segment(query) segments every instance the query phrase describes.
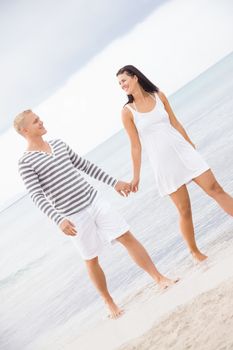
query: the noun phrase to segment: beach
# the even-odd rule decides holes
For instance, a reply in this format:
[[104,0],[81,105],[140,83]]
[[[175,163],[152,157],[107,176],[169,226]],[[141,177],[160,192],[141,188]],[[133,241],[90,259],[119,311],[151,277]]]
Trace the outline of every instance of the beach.
[[[106,246],[100,257],[101,266],[105,272],[110,293],[118,304],[125,309],[125,314],[117,320],[109,320],[102,301],[88,278],[85,265],[71,241],[37,209],[27,195],[16,200],[0,212],[0,244],[1,248],[0,263],[0,350],[80,350],[159,349],[233,350],[231,330],[232,330],[233,238],[233,218],[228,215],[194,183],[187,185],[191,200],[196,239],[199,247],[210,258],[201,265],[194,264],[180,233],[176,209],[168,197],[161,198],[156,188],[153,173],[143,152],[140,190],[126,198],[119,196],[113,189],[88,178],[126,219],[137,239],[145,246],[160,272],[172,278],[180,277],[180,282],[162,293],[149,277],[134,264],[121,245]],[[233,54],[230,54],[172,95],[169,99],[174,110],[201,154],[210,166],[219,182],[228,193],[233,194],[233,144],[232,140],[233,120]],[[122,130],[84,156],[118,179],[131,180],[130,150],[126,133]]]
[[188,304],[180,307],[170,315],[166,317],[157,325],[141,337],[119,348],[119,350],[137,350],[142,349],[146,350],[159,349],[177,349],[181,350],[192,349],[204,349],[208,350],[233,349],[233,336],[232,332],[233,326],[233,279],[222,283],[211,291],[205,292]]
[[222,245],[222,249],[216,257],[214,248],[210,251],[211,255],[208,261],[198,265],[194,264],[189,269],[189,275],[183,271],[183,276],[178,284],[163,292],[151,284],[143,288],[128,300],[124,301],[125,314],[117,320],[103,320],[95,329],[90,329],[81,336],[68,343],[64,344],[64,349],[73,349],[92,350],[97,343],[99,349],[108,350],[150,350],[154,349],[165,350],[182,350],[193,349],[214,350],[233,349],[233,336],[232,332],[233,326],[233,248],[226,240]]
[[[202,293],[194,298],[186,304],[179,306],[172,312],[161,319],[159,323],[155,323],[151,329],[140,337],[133,340],[118,348],[118,350],[151,350],[155,349],[168,350],[175,349],[179,350],[196,349],[214,350],[233,349],[233,335],[232,331],[233,327],[233,278],[231,277],[223,281],[211,290]],[[233,263],[232,258],[229,262]]]
[[166,350],[173,349],[185,350],[188,349],[204,349],[206,350],[233,349],[233,336],[232,332],[233,326],[233,278],[222,283],[217,287],[209,291],[202,294],[186,305],[179,306],[176,311],[163,318],[159,324],[155,325],[146,333],[142,336],[130,342],[119,348],[119,350],[137,350],[141,349],[145,350],[160,349]]

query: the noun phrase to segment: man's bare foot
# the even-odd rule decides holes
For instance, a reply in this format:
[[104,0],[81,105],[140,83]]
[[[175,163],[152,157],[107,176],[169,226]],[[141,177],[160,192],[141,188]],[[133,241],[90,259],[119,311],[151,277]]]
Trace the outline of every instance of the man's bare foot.
[[157,281],[158,284],[162,289],[166,289],[172,285],[173,285],[179,281],[179,278],[178,278],[174,280],[168,278],[162,275],[161,276]]
[[105,300],[105,303],[107,307],[109,312],[108,317],[108,318],[115,319],[119,318],[124,312],[124,310],[119,308],[114,302],[112,299],[110,300]]
[[199,251],[196,252],[191,252],[191,253],[193,257],[196,262],[201,262],[207,259],[209,257],[203,254]]

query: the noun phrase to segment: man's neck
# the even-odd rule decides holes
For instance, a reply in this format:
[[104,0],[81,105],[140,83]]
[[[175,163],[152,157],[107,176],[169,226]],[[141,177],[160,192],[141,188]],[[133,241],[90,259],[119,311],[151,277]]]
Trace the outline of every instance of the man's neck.
[[34,137],[36,138],[32,138],[28,140],[28,145],[27,150],[31,151],[36,150],[44,150],[48,148],[48,145],[46,141],[41,137]]

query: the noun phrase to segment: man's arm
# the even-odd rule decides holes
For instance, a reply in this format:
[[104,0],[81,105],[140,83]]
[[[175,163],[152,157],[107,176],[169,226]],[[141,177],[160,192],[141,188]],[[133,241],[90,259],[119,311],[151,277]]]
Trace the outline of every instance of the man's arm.
[[66,144],[67,149],[70,159],[73,164],[78,170],[82,171],[91,177],[95,178],[97,180],[102,182],[115,188],[117,192],[123,191],[126,187],[128,188],[127,183],[120,181],[119,181],[115,178],[109,175],[103,170],[98,166],[86,159],[80,156],[76,153]]
[[19,172],[22,178],[26,188],[33,201],[38,208],[59,226],[64,233],[70,235],[76,235],[76,230],[73,224],[68,220],[57,212],[57,211],[54,207],[46,197],[40,185],[38,177],[36,173],[30,165],[22,162],[23,163],[19,163]]

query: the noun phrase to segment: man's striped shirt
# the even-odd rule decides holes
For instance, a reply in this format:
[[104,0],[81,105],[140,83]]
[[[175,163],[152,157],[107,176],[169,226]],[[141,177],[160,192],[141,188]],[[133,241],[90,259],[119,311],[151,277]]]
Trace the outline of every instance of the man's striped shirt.
[[117,180],[104,172],[101,168],[75,153],[67,144],[60,140],[54,140],[49,142],[52,152],[51,154],[39,151],[26,151],[19,161],[19,172],[30,195],[35,204],[51,219],[58,225],[66,216],[74,214],[78,212],[93,202],[98,191],[92,185],[87,182],[80,172],[83,172],[90,176],[111,186],[115,185]]

